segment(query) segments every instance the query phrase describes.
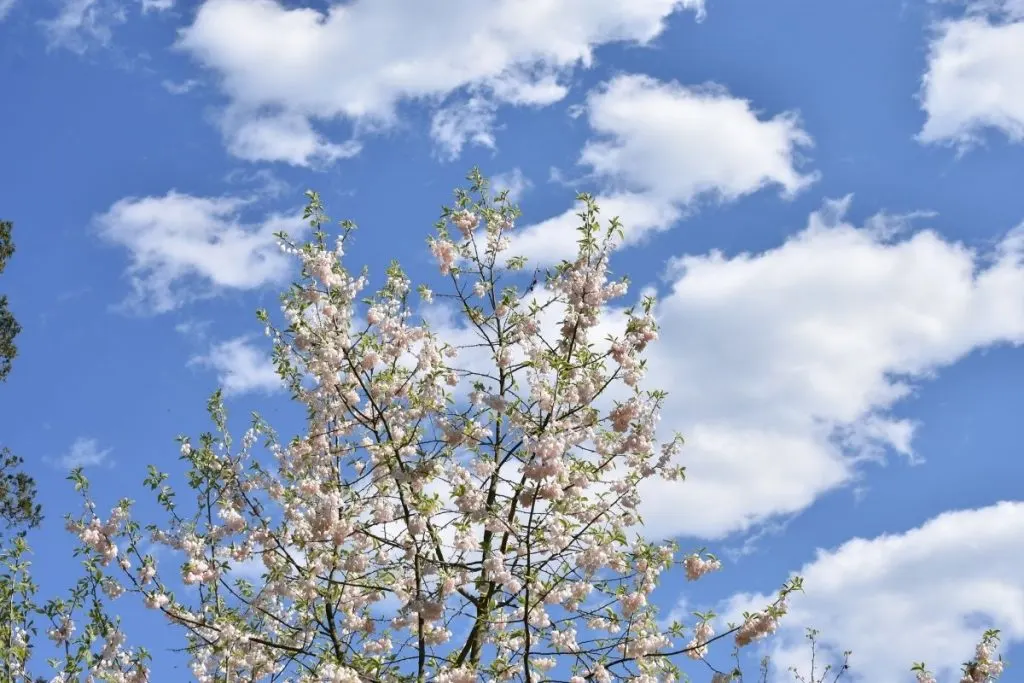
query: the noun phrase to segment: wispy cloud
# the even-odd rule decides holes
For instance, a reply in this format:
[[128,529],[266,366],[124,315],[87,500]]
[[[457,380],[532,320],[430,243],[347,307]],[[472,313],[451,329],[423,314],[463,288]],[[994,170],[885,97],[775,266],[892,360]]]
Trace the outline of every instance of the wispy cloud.
[[295,190],[292,185],[282,179],[269,169],[261,169],[253,171],[243,168],[237,168],[228,173],[223,180],[228,183],[245,186],[249,186],[256,195],[263,198],[277,198]]
[[15,4],[16,0],[0,0],[0,21],[2,21],[8,14]]
[[141,0],[142,12],[147,13],[152,11],[161,12],[173,8],[176,0]]
[[106,46],[110,43],[113,33],[113,27],[124,22],[127,18],[123,3],[106,0],[64,0],[56,17],[41,22],[49,41],[50,48],[65,48],[78,53],[83,53],[92,45]]
[[166,91],[174,95],[181,95],[189,92],[201,83],[198,79],[187,79],[181,82],[176,82],[168,79],[164,79],[161,84]]
[[207,335],[207,331],[212,321],[207,320],[185,319],[175,325],[175,331],[185,337],[195,340],[202,341],[206,339]]
[[67,453],[53,461],[55,465],[68,470],[80,467],[92,467],[106,465],[111,452],[110,448],[101,448],[95,438],[78,437],[74,442]]
[[431,122],[431,135],[437,145],[437,153],[444,160],[451,161],[457,159],[467,143],[492,149],[497,145],[493,132],[497,111],[496,105],[482,98],[474,97],[464,102],[458,102],[438,110],[434,115]]
[[519,201],[525,192],[532,187],[532,183],[523,173],[520,168],[516,167],[510,171],[493,176],[491,179],[492,188],[496,192],[507,190],[509,199],[513,202]]

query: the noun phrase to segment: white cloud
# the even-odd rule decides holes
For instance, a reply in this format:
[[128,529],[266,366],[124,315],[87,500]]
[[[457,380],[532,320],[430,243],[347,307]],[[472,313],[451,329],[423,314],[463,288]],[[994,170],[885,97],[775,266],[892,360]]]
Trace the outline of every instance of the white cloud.
[[591,66],[594,48],[612,42],[648,43],[661,34],[668,16],[683,9],[703,13],[703,0],[640,0],[628,3],[611,0],[566,0],[529,4],[514,0],[497,0],[482,5],[466,0],[420,4],[389,0],[361,0],[333,4],[326,12],[285,6],[274,0],[205,0],[191,25],[181,32],[179,46],[217,74],[236,111],[252,115],[269,108],[284,115],[326,121],[341,117],[354,122],[357,129],[394,123],[396,104],[409,99],[435,103],[460,90],[471,91],[496,103],[543,105],[562,99],[573,68]]
[[[547,220],[527,226],[513,235],[511,252],[528,257],[532,266],[549,265],[572,257],[576,254],[579,235],[576,230],[580,223],[575,207]],[[683,217],[682,210],[668,202],[654,201],[645,195],[633,193],[599,195],[595,198],[599,206],[600,215],[608,219],[620,217],[624,225],[627,244],[638,242],[651,233],[666,230]]]
[[215,369],[220,384],[226,396],[257,392],[270,393],[281,389],[283,385],[270,358],[269,354],[255,347],[250,337],[242,336],[215,344],[206,355],[196,356],[189,363]]
[[[731,201],[770,186],[778,187],[785,196],[793,195],[815,180],[817,175],[801,173],[800,149],[811,145],[811,137],[801,129],[794,113],[788,112],[769,118],[760,117],[747,100],[734,97],[718,86],[686,87],[638,75],[620,75],[589,94],[584,111],[595,136],[585,144],[578,163],[588,167],[604,189],[599,200],[605,216],[621,215],[625,222],[627,243],[636,243],[652,232],[667,229],[683,216],[683,210],[703,198]],[[526,229],[516,247],[536,262],[551,263],[575,252],[575,208],[561,215]]]
[[17,0],[0,0],[0,21],[6,18],[9,13]]
[[140,0],[141,2],[142,11],[145,13],[152,11],[161,12],[173,8],[176,0]]
[[492,191],[496,194],[507,190],[509,200],[513,202],[518,202],[526,191],[532,187],[532,182],[525,176],[520,168],[517,167],[507,172],[494,175],[490,179]]
[[477,96],[465,102],[460,102],[438,109],[432,117],[430,133],[438,147],[442,157],[450,161],[458,158],[464,146],[468,143],[494,149],[496,142],[493,131],[497,107],[491,102]]
[[279,177],[271,169],[264,168],[253,171],[237,167],[224,176],[224,181],[236,185],[245,185],[254,186],[252,192],[259,197],[277,198],[294,191],[293,186]]
[[918,137],[923,143],[947,142],[966,147],[977,141],[985,129],[999,130],[1014,142],[1024,142],[1024,4],[1018,0],[989,0],[982,3],[974,3],[964,17],[942,23],[931,43],[927,69],[923,80],[921,100],[927,119]]
[[299,166],[320,166],[329,164],[339,159],[352,157],[359,153],[362,145],[353,139],[341,144],[332,143],[315,131],[307,118],[299,114],[286,111],[256,114],[232,108],[225,112],[221,119],[221,127],[226,139],[229,152],[238,158],[251,161],[277,161]]
[[201,82],[197,79],[187,79],[179,83],[166,79],[160,83],[165,90],[174,95],[186,94],[195,88]]
[[206,339],[207,335],[207,331],[211,323],[209,320],[203,320],[187,319],[180,322],[175,325],[175,331],[189,339],[202,341]]
[[62,47],[80,53],[85,52],[91,44],[108,45],[111,39],[113,27],[124,22],[127,19],[123,5],[115,0],[62,0],[60,11],[56,17],[41,22],[49,41],[50,48]]
[[[126,0],[59,0],[60,8],[56,16],[40,22],[48,38],[50,48],[65,48],[78,53],[84,53],[91,47],[96,45],[106,47],[110,44],[115,27],[126,22],[128,5]],[[175,0],[140,0],[140,8],[143,13],[164,11],[172,8]],[[16,0],[0,0],[0,21],[13,5]]]
[[[989,14],[995,16],[1016,19],[1024,18],[1024,0],[973,0],[966,3],[967,11],[976,14]],[[961,5],[966,4],[960,1]]]
[[74,441],[68,453],[55,460],[55,465],[68,470],[80,467],[100,466],[106,464],[111,449],[101,449],[96,439],[80,437]]
[[[923,458],[913,450],[914,423],[895,415],[892,409],[918,385],[973,351],[999,344],[1024,344],[1024,225],[1010,232],[991,253],[978,253],[927,230],[912,232],[908,217],[879,214],[858,228],[843,219],[851,198],[844,198],[812,214],[806,228],[772,250],[728,258],[718,252],[675,259],[669,270],[667,288],[655,309],[661,338],[649,348],[648,387],[669,390],[662,414],[663,437],[679,430],[687,441],[678,461],[688,469],[686,482],[648,482],[640,492],[646,532],[655,538],[686,536],[714,540],[786,521],[830,490],[858,484],[863,463],[895,453],[912,463]],[[442,309],[429,315],[433,327],[455,345],[474,344],[475,334]],[[622,309],[611,309],[594,339],[621,333]],[[470,349],[460,357],[460,364],[473,369],[488,363],[485,351]],[[545,329],[558,329],[558,311],[540,319]]]
[[656,308],[663,335],[650,354],[650,383],[671,391],[664,411],[666,428],[681,431],[688,439],[680,459],[689,472],[686,483],[657,483],[646,488],[644,513],[649,533],[659,535],[685,534],[714,539],[805,508],[826,491],[855,481],[860,459],[879,457],[888,449],[910,454],[913,425],[892,415],[891,408],[919,382],[977,349],[1000,343],[1024,344],[1024,226],[1010,233],[994,254],[981,255],[925,230],[895,242],[884,218],[876,218],[869,229],[857,228],[842,220],[849,198],[812,215],[808,227],[779,247],[759,254],[685,256],[676,262],[670,290]]
[[[805,667],[807,655],[803,642],[803,628],[809,625],[821,631],[818,641],[837,652],[853,649],[852,678],[875,683],[906,682],[911,662],[923,660],[945,680],[955,680],[960,663],[973,657],[973,647],[986,627],[1001,628],[1004,643],[1024,641],[1024,576],[1019,569],[1024,561],[1024,502],[1003,502],[986,508],[947,512],[908,532],[869,539],[853,539],[833,550],[819,550],[815,559],[796,572],[805,579],[804,593],[792,596],[790,611],[770,644],[780,677],[791,680],[785,672],[788,666]],[[734,595],[725,614],[736,615],[745,610],[760,609],[772,599],[768,596]]]
[[120,199],[106,212],[95,219],[99,234],[106,240],[128,249],[131,255],[131,264],[128,269],[135,292],[129,303],[136,307],[158,313],[172,310],[191,300],[212,295],[223,289],[248,290],[284,281],[290,272],[290,259],[279,251],[274,233],[283,230],[297,236],[308,227],[296,216],[272,215],[256,225],[240,222],[239,212],[249,201],[238,197],[197,197],[172,191],[164,196]]
[[729,201],[769,185],[778,185],[785,193],[796,193],[814,179],[795,169],[798,148],[812,144],[809,136],[800,128],[795,115],[789,112],[767,119],[761,119],[748,101],[732,96],[719,86],[686,87],[638,75],[622,75],[589,94],[587,106],[588,122],[598,137],[589,141],[582,151],[580,162],[591,167],[598,175],[627,190],[642,192],[687,204],[703,193],[713,193]]

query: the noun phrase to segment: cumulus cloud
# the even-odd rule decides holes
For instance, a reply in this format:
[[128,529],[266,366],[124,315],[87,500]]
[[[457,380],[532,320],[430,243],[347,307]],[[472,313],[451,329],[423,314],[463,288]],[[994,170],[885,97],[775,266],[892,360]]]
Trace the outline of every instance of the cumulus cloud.
[[984,130],[998,130],[1013,142],[1024,142],[1024,4],[1017,0],[988,0],[972,4],[963,17],[941,23],[930,46],[928,63],[921,90],[921,102],[927,118],[918,138],[925,143],[945,142],[965,147],[977,142]]
[[708,191],[731,200],[771,183],[792,194],[812,180],[794,168],[797,148],[811,144],[810,137],[800,128],[794,114],[787,112],[770,119],[761,119],[748,101],[732,96],[719,86],[687,87],[638,75],[625,75],[615,78],[589,95],[587,107],[588,122],[597,136],[585,145],[579,161],[624,189],[651,193],[685,203]]
[[236,197],[198,197],[171,191],[167,195],[121,199],[95,220],[99,236],[130,251],[131,263],[127,271],[134,289],[134,296],[126,303],[138,309],[158,313],[170,311],[191,300],[212,295],[223,289],[249,290],[284,281],[289,273],[289,259],[279,251],[274,233],[282,230],[297,235],[308,227],[298,217],[273,214],[256,225],[241,222],[239,213],[249,200]]
[[282,388],[282,383],[268,353],[257,348],[249,336],[242,336],[218,343],[212,346],[207,354],[194,357],[189,363],[213,369],[217,373],[218,381],[226,396],[250,393],[271,393]]
[[105,465],[112,450],[100,448],[96,439],[92,438],[79,437],[74,442],[68,452],[56,460],[55,464],[61,468],[70,470],[80,467],[91,467]]
[[[793,195],[815,180],[816,174],[800,172],[802,150],[813,143],[792,111],[767,118],[760,115],[748,101],[733,96],[718,86],[688,87],[639,75],[621,75],[589,93],[583,112],[594,134],[584,147],[578,163],[589,168],[603,188],[598,201],[606,217],[621,215],[626,221],[626,243],[636,243],[651,233],[669,228],[682,217],[685,210],[703,197],[729,202],[767,187],[776,187],[786,196]],[[525,230],[515,247],[536,262],[550,263],[571,255],[575,249],[575,208]]]
[[650,355],[651,382],[671,391],[664,411],[667,429],[679,430],[688,438],[681,459],[689,474],[685,483],[654,483],[645,491],[645,519],[651,534],[717,538],[776,517],[802,511],[824,492],[854,481],[858,462],[893,450],[912,456],[913,424],[892,416],[891,409],[921,381],[977,349],[1000,343],[1024,344],[1024,226],[1010,232],[993,254],[980,254],[926,230],[896,240],[886,224],[900,219],[877,217],[868,228],[858,228],[844,220],[849,197],[813,214],[806,229],[771,251],[728,258],[717,252],[677,259],[669,289],[656,308],[663,336]]
[[[814,560],[795,572],[805,579],[804,592],[792,596],[790,610],[770,644],[780,677],[791,681],[786,669],[790,666],[804,667],[807,661],[802,628],[810,623],[820,631],[819,642],[837,653],[850,648],[854,653],[853,679],[881,683],[906,682],[911,662],[924,660],[941,680],[956,680],[960,663],[973,657],[973,648],[985,627],[999,628],[1005,644],[1024,641],[1024,577],[1019,570],[1024,558],[1024,502],[1003,502],[985,508],[946,512],[909,531],[869,539],[855,538],[832,550],[819,550]],[[772,596],[734,595],[723,612],[735,622],[744,610],[762,609]]]
[[[398,103],[417,99],[432,104],[454,96],[453,104],[468,93],[492,103],[541,106],[564,98],[569,77],[575,67],[592,65],[594,48],[616,41],[645,45],[659,36],[669,15],[684,9],[702,14],[703,0],[642,0],[626,3],[610,0],[564,0],[526,5],[516,0],[497,0],[481,6],[468,0],[452,0],[427,4],[374,0],[333,3],[323,12],[307,7],[290,7],[274,0],[206,0],[199,8],[192,24],[182,31],[177,45],[217,75],[235,110],[255,117],[268,108],[286,117],[301,117],[308,122],[347,119],[359,130],[393,123]],[[476,116],[467,140],[477,139],[490,124],[486,116]],[[441,125],[442,134],[462,128]],[[480,104],[478,110],[486,115],[487,105]]]

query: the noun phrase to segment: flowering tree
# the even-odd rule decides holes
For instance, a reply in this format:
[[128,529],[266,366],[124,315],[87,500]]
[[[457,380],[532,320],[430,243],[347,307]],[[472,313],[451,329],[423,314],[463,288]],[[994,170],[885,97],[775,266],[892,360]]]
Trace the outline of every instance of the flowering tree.
[[[267,311],[258,313],[274,343],[278,373],[307,412],[306,432],[284,444],[258,415],[238,443],[232,439],[219,392],[208,405],[216,429],[195,439],[181,437],[181,452],[193,498],[178,500],[168,474],[151,467],[146,483],[166,513],[166,521],[143,528],[126,499],[108,515],[99,517],[80,471],[72,476],[85,498],[85,514],[67,522],[80,541],[87,571],[69,599],[34,608],[23,552],[9,558],[18,569],[11,624],[22,623],[38,610],[60,652],[57,680],[148,681],[147,652],[129,647],[118,621],[108,616],[108,601],[127,592],[180,628],[196,681],[270,681],[350,683],[374,681],[667,681],[679,679],[682,657],[706,661],[711,648],[738,649],[773,632],[800,580],[789,580],[773,602],[716,635],[711,613],[697,615],[692,623],[664,623],[649,598],[661,578],[695,580],[722,566],[714,556],[643,538],[638,486],[650,478],[681,479],[680,436],[658,445],[656,427],[664,393],[643,389],[644,351],[658,337],[651,299],[610,318],[608,304],[626,295],[627,281],[611,279],[607,261],[621,230],[616,220],[602,230],[593,200],[581,194],[579,254],[530,285],[524,259],[508,253],[518,211],[474,173],[469,191],[458,191],[456,206],[445,210],[428,245],[449,285],[438,294],[414,286],[396,263],[388,269],[382,288],[363,299],[368,280],[342,265],[350,223],[330,242],[319,196],[311,192],[305,215],[315,230],[312,241],[299,246],[281,235],[282,247],[301,263],[301,278],[282,298],[287,326],[274,326]],[[7,680],[23,682],[31,641],[29,626],[9,626]],[[431,329],[422,313],[435,300],[461,316],[458,340]],[[978,668],[987,680],[999,672],[980,649]],[[716,683],[740,678],[741,671],[710,669]]]

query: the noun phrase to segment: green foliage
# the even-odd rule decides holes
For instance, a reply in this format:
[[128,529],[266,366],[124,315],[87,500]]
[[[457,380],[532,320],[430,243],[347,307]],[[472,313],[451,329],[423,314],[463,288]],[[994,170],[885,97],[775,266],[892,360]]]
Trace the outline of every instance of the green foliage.
[[[0,452],[0,539],[13,529],[36,526],[41,520],[40,506],[36,503],[36,488],[33,479],[21,471],[22,459],[5,447]],[[14,340],[21,328],[8,309],[7,296],[0,296],[0,381],[5,381],[17,352]],[[13,223],[0,220],[0,273],[2,273],[15,250],[12,238]]]
[[[4,381],[11,370],[11,363],[18,353],[14,340],[21,330],[20,326],[9,310],[7,296],[0,294],[0,381]],[[8,221],[0,221],[0,274],[4,271],[8,260],[13,254],[15,250],[12,237],[13,224]]]
[[5,446],[0,452],[0,540],[10,531],[38,525],[42,518],[40,505],[36,501],[37,493],[34,480],[21,470],[22,458],[12,453]]

